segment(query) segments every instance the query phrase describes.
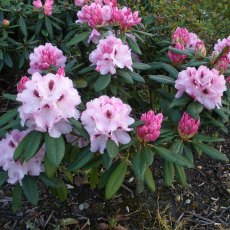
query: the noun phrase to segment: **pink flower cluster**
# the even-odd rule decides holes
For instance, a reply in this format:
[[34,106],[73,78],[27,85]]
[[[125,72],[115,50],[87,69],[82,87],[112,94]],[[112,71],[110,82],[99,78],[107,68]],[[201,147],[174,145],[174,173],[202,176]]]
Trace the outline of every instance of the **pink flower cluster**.
[[[178,27],[174,33],[172,35],[172,45],[171,47],[184,51],[187,49],[191,49],[195,51],[195,54],[197,58],[202,58],[206,56],[206,51],[204,43],[198,38],[198,36],[194,33],[189,32],[186,28],[182,28]],[[184,62],[184,61],[187,57],[187,56],[183,54],[179,54],[169,50],[168,53],[168,57],[172,63],[176,65]]]
[[[219,39],[217,43],[214,47],[214,51],[212,55],[213,62],[215,62],[214,67],[222,73],[223,73],[228,69],[230,62],[230,36],[227,38],[225,38],[221,40]],[[215,60],[218,56],[223,50],[225,47],[229,47],[228,48],[224,54],[216,61]]]
[[189,139],[193,137],[198,131],[200,125],[200,121],[191,117],[187,112],[184,112],[182,117],[179,122],[177,130],[182,139]]
[[[104,1],[98,0],[96,1],[95,1],[89,5],[84,5],[81,10],[77,12],[78,19],[75,23],[88,23],[89,26],[93,28],[104,25],[118,25],[121,30],[123,31],[127,31],[131,29],[131,27],[132,27],[140,23],[141,19],[141,18],[138,17],[138,12],[132,12],[130,8],[122,7],[124,8],[120,9],[117,6],[117,2],[114,0],[115,1],[106,0]],[[80,0],[76,2],[79,6],[84,2]]]
[[16,182],[21,182],[25,175],[38,176],[42,171],[43,173],[44,169],[42,163],[44,157],[45,151],[43,147],[42,147],[36,155],[31,159],[27,162],[22,163],[18,160],[19,161],[13,161],[13,156],[17,146],[23,138],[27,135],[29,131],[28,130],[24,131],[14,130],[10,133],[6,133],[6,138],[1,140],[0,143],[0,167],[2,167],[4,171],[8,171],[8,183],[13,184],[18,183]]
[[197,69],[188,67],[187,69],[180,72],[176,81],[175,87],[178,91],[176,95],[177,98],[181,97],[185,91],[189,95],[196,101],[200,102],[206,108],[210,110],[215,108],[215,107],[219,108],[221,105],[221,98],[223,95],[223,93],[226,89],[226,82],[223,75],[219,75],[218,71],[214,69],[210,70],[205,66],[201,66]]
[[131,139],[127,132],[131,130],[130,125],[134,123],[134,119],[129,116],[131,109],[130,105],[125,104],[118,98],[113,97],[111,98],[107,96],[102,96],[91,101],[86,104],[86,110],[82,114],[81,119],[84,127],[90,135],[91,147],[92,152],[100,151],[100,153],[103,153],[106,147],[106,144],[109,139],[113,140],[118,146],[119,143],[124,144],[129,143]]
[[37,72],[41,73],[42,71],[47,70],[53,66],[57,67],[57,68],[65,66],[66,58],[63,54],[62,51],[55,46],[54,47],[51,43],[47,43],[43,46],[44,45],[41,45],[34,49],[34,53],[31,53],[29,57],[30,61],[30,67],[28,71],[29,74],[33,74],[33,73]]
[[132,70],[132,64],[131,51],[127,45],[123,45],[121,39],[119,39],[113,36],[114,35],[109,35],[106,39],[102,39],[97,46],[96,50],[95,50],[90,54],[89,58],[92,63],[92,64],[96,65],[96,71],[100,72],[103,76],[104,75],[108,73],[115,74],[116,72],[116,67],[121,68],[121,69],[126,67],[131,70]]
[[143,121],[146,123],[143,125],[138,127],[137,130],[137,134],[140,139],[145,141],[146,142],[154,141],[157,140],[160,135],[160,131],[162,122],[163,121],[163,117],[162,113],[155,115],[154,112],[151,110],[146,113],[142,114],[141,119],[141,121]]
[[44,5],[43,5],[41,0],[35,0],[34,2],[33,0],[33,5],[35,9],[39,9],[43,8],[43,11],[45,15],[52,15],[54,0],[45,0],[45,1]]
[[50,136],[57,138],[62,134],[66,134],[70,132],[72,128],[67,119],[73,117],[77,119],[79,118],[79,111],[75,107],[80,104],[81,100],[77,90],[73,86],[72,81],[68,78],[61,75],[48,74],[42,77],[39,73],[34,73],[31,80],[25,83],[25,88],[22,92],[17,94],[17,101],[22,102],[22,104],[19,108],[19,112],[22,126],[26,125],[29,128],[43,132],[49,132]]

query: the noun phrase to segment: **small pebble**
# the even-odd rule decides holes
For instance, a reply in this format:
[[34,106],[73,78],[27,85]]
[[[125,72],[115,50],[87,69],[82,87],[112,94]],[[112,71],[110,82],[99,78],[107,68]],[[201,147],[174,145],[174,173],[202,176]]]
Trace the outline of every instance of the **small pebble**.
[[190,204],[191,202],[190,198],[189,200],[188,198],[185,202],[185,204]]
[[199,165],[198,164],[197,169],[201,170],[203,167]]
[[79,205],[79,210],[81,211],[85,209],[88,209],[89,208],[89,204],[87,203],[83,203]]
[[180,202],[181,200],[181,196],[180,195],[176,195],[176,199],[175,197],[176,201],[176,202]]

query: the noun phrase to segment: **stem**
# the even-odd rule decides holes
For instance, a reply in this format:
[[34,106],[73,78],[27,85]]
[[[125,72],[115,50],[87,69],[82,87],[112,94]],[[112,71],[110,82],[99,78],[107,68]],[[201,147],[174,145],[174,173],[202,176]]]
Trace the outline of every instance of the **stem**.
[[143,192],[144,190],[144,185],[143,180],[140,180],[140,178],[136,177],[136,193],[139,194]]

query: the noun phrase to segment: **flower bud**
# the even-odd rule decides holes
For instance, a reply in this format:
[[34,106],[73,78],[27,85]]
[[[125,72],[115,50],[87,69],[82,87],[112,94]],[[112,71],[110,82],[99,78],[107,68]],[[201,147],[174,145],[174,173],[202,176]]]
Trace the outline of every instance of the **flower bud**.
[[206,49],[204,43],[202,41],[198,41],[197,43],[196,41],[195,50],[195,55],[197,59],[206,57]]
[[214,50],[211,56],[210,61],[213,65],[215,61],[219,54],[219,52],[215,51]]
[[152,112],[151,110],[146,113],[142,114],[141,119],[141,120],[145,122],[145,124],[137,128],[137,134],[140,139],[145,141],[146,142],[155,141],[160,136],[160,132],[161,124],[163,120],[163,116],[162,113],[155,115],[153,111]]
[[184,113],[180,121],[179,122],[178,127],[177,129],[179,134],[182,139],[189,139],[193,137],[198,131],[200,125],[200,121],[191,117],[187,112],[184,112]]
[[25,89],[26,89],[25,83],[28,81],[30,81],[30,80],[27,76],[23,76],[17,86],[17,92],[20,93]]
[[227,55],[223,55],[225,56],[220,57],[214,65],[214,68],[220,72],[221,74],[226,73],[224,72],[228,69],[229,61]]
[[61,75],[65,77],[65,71],[63,67],[61,67],[57,70],[56,74]]
[[4,27],[8,27],[10,24],[9,20],[5,19],[2,21],[3,28]]
[[226,79],[226,81],[229,85],[230,83],[230,77],[229,75]]
[[[168,52],[168,57],[172,63],[176,65],[182,63],[183,63],[187,56],[183,54],[179,54],[174,52],[170,50]],[[183,51],[185,50],[184,46],[178,43],[177,44],[172,46],[172,47]]]

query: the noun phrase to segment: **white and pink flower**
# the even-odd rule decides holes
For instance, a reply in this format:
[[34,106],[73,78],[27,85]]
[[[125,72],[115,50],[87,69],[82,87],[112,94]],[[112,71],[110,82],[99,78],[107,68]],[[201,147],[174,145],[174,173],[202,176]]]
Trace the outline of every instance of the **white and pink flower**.
[[17,86],[17,92],[19,93],[23,91],[25,88],[26,90],[25,84],[27,81],[31,81],[30,80],[27,76],[23,76],[20,80],[20,81]]
[[73,86],[72,81],[68,78],[61,75],[48,74],[42,77],[39,73],[34,73],[31,80],[25,83],[26,88],[22,92],[17,95],[17,101],[22,102],[22,104],[19,108],[19,112],[21,120],[21,125],[29,127],[29,128],[43,132],[48,132],[52,137],[56,138],[63,134],[68,134],[72,129],[71,125],[69,124],[68,119],[73,117],[77,119],[79,118],[79,112],[75,107],[80,104],[81,100],[77,90]]
[[44,5],[43,5],[41,0],[35,0],[34,2],[33,0],[33,5],[35,9],[39,9],[43,8],[43,10],[44,14],[49,16],[52,15],[53,10],[54,0],[45,0],[45,1]]
[[44,45],[41,45],[34,49],[34,52],[30,54],[29,58],[30,60],[30,67],[28,71],[29,74],[33,74],[33,73],[37,72],[41,73],[43,71],[48,70],[53,66],[58,68],[63,67],[65,66],[66,58],[63,54],[62,51],[55,46],[54,47],[51,43],[47,43],[43,46]]
[[177,98],[181,97],[185,92],[189,95],[196,101],[200,102],[206,109],[211,110],[215,108],[215,107],[220,108],[221,104],[221,97],[223,96],[223,92],[226,91],[226,82],[223,75],[220,75],[216,69],[209,70],[206,66],[200,66],[198,69],[189,67],[187,69],[180,72],[176,81],[175,87],[178,91],[176,95]]
[[131,130],[130,125],[134,123],[134,119],[129,116],[131,111],[131,107],[129,105],[125,104],[118,98],[113,97],[111,98],[107,96],[102,96],[91,101],[86,104],[86,110],[82,113],[81,120],[84,127],[90,135],[91,147],[91,151],[94,152],[98,151],[103,154],[106,147],[107,140],[113,140],[117,145],[122,144],[126,144],[130,142],[131,138],[127,132]]
[[21,182],[25,175],[38,176],[41,172],[45,171],[42,163],[44,158],[45,150],[43,146],[34,157],[27,162],[21,163],[19,160],[15,161],[13,160],[13,156],[16,149],[21,140],[31,131],[28,130],[24,131],[14,130],[11,132],[6,134],[6,137],[0,141],[0,167],[2,167],[4,171],[8,171],[8,183],[13,184],[18,183],[16,182]]
[[118,68],[122,69],[126,67],[127,68],[131,70],[132,70],[132,64],[131,51],[127,45],[123,45],[121,39],[119,39],[113,36],[114,35],[110,35],[105,39],[100,40],[98,45],[97,46],[96,50],[95,50],[90,54],[89,59],[92,63],[92,64],[96,65],[96,71],[100,72],[103,76],[104,75],[108,73],[115,74],[116,72],[116,68]]

